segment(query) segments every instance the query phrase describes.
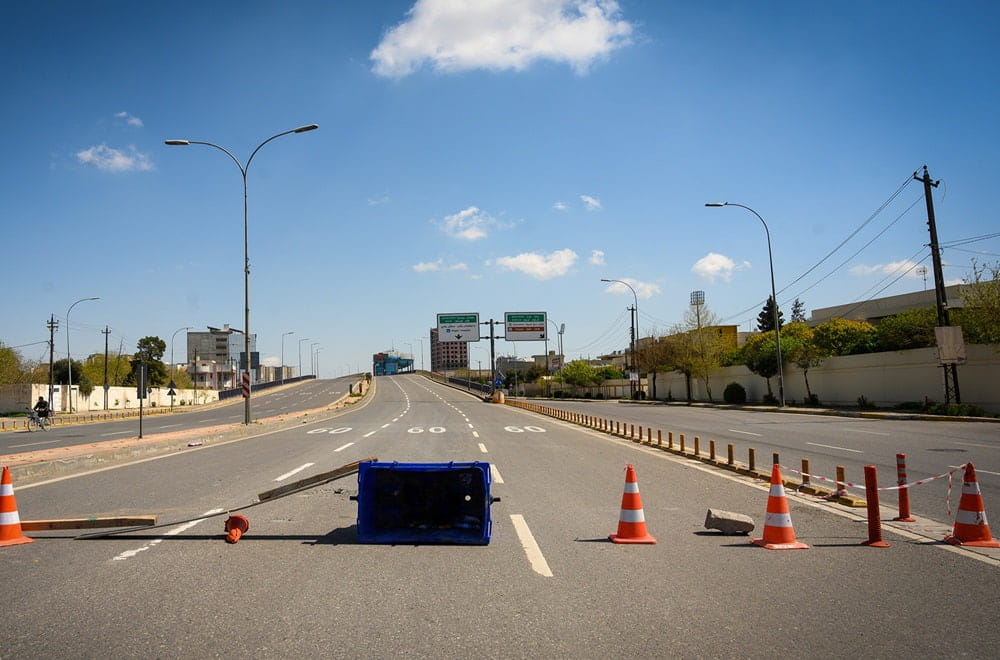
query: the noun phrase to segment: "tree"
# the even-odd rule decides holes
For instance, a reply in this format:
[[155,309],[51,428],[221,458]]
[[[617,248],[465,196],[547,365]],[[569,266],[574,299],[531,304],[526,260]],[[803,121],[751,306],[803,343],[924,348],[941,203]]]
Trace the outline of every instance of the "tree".
[[26,382],[31,371],[30,365],[26,363],[18,351],[12,348],[5,346],[0,341],[0,384],[5,384]]
[[804,303],[798,298],[796,298],[793,303],[791,313],[791,322],[793,323],[806,321]]
[[775,339],[773,331],[754,335],[747,339],[742,348],[743,363],[753,373],[766,379],[769,399],[774,398],[771,386],[770,378],[778,374],[778,363]]
[[[773,332],[775,328],[774,323],[774,311],[776,304],[773,297],[769,296],[767,301],[758,316],[757,323],[757,329],[762,333],[769,332]],[[779,330],[784,323],[783,314],[778,307],[777,317]]]
[[166,342],[158,337],[148,336],[137,341],[137,351],[132,360],[133,374],[138,364],[145,364],[147,368],[147,387],[165,386],[169,380],[166,366],[162,363],[161,359],[166,349]]
[[833,318],[814,328],[814,342],[832,356],[856,354],[873,352],[877,345],[877,331],[875,327],[866,321],[856,321],[839,318]]
[[[67,384],[69,376],[69,368],[67,359],[56,360],[53,364],[53,374],[54,382],[58,384]],[[72,360],[72,368],[73,384],[80,384],[83,373],[83,366],[78,360]]]
[[561,377],[563,381],[568,384],[580,387],[588,386],[594,384],[598,381],[597,376],[597,370],[587,362],[583,360],[574,360],[564,365],[561,371]]
[[808,369],[820,366],[829,353],[815,343],[814,330],[803,322],[792,322],[782,330],[781,337],[783,357],[798,367],[802,370],[806,388],[808,401],[813,401],[813,394],[808,379]]
[[937,324],[937,316],[936,309],[932,307],[907,310],[882,319],[877,326],[877,345],[879,351],[894,351],[936,346],[935,328]]
[[[107,361],[108,365],[107,374],[109,386],[122,386],[134,384],[134,380],[130,379],[131,371],[131,362],[129,356],[116,353],[110,353]],[[104,381],[104,370],[105,358],[103,353],[95,353],[87,358],[82,367],[82,372],[92,383],[103,385]]]
[[970,341],[981,343],[1000,344],[1000,261],[990,265],[982,264],[972,260],[972,274],[964,280],[966,284],[960,290],[965,306],[959,315],[962,323],[963,332]]

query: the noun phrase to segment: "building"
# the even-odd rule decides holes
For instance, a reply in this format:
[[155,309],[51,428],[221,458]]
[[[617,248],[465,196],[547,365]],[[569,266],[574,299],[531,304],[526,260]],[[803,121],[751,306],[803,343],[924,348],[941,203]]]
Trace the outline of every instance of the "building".
[[[862,320],[875,324],[884,318],[912,309],[936,307],[936,297],[934,289],[914,292],[825,308],[814,309],[808,322],[809,326],[815,326],[835,318],[842,318],[850,320]],[[960,309],[965,305],[960,292],[964,285],[945,286],[945,294],[949,309]]]
[[467,342],[442,342],[438,340],[438,332],[436,327],[430,329],[430,342],[431,370],[435,372],[441,372],[459,369],[467,369],[469,365],[469,350]]
[[414,371],[414,360],[412,354],[406,354],[391,350],[382,352],[373,355],[373,372],[375,376],[390,375],[400,373],[410,373]]
[[[245,335],[240,331],[232,328],[227,324],[220,329],[208,326],[208,332],[187,332],[187,361],[189,373],[199,372],[218,387],[207,386],[213,389],[224,389],[236,387],[238,382],[237,374],[241,366],[241,357],[245,352]],[[259,354],[256,350],[256,335],[251,333],[251,379],[253,383],[261,382],[259,371]],[[197,381],[199,386],[206,386]]]

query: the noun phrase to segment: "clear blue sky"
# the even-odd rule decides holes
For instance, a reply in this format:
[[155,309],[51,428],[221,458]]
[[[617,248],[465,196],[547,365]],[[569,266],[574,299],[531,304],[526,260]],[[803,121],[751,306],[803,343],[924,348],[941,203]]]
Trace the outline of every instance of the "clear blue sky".
[[[0,64],[3,68],[4,173],[0,178],[4,295],[0,341],[14,347],[47,340],[46,321],[82,297],[101,296],[74,308],[71,318],[73,356],[103,350],[103,328],[129,353],[146,334],[168,339],[178,327],[243,326],[243,222],[241,173],[226,154],[206,146],[169,147],[164,139],[183,138],[221,144],[243,161],[259,143],[276,133],[314,122],[320,130],[279,138],[260,150],[248,172],[252,324],[263,358],[277,364],[285,331],[285,363],[297,364],[297,338],[319,343],[322,377],[369,367],[371,354],[389,348],[418,352],[439,312],[479,312],[483,320],[518,311],[542,311],[566,326],[564,347],[570,359],[625,347],[631,292],[607,288],[600,278],[626,279],[638,290],[642,334],[680,322],[692,290],[704,290],[709,310],[746,330],[769,292],[767,245],[760,221],[741,208],[705,208],[705,201],[734,201],[758,210],[770,227],[779,300],[786,315],[797,296],[811,309],[925,288],[914,265],[930,255],[921,186],[913,180],[843,247],[803,280],[791,284],[856,230],[924,164],[941,183],[934,196],[942,245],[999,231],[1000,4],[992,1],[702,2],[571,0],[469,2],[470,11],[441,0],[361,2],[250,2],[6,2],[0,14]],[[945,248],[945,278],[955,282],[968,274],[970,258],[996,262],[1000,238]],[[541,354],[543,344],[498,342],[499,354]],[[488,362],[488,341],[472,346],[472,359]],[[19,349],[32,360],[47,354],[40,344]],[[56,336],[57,355],[65,353],[65,323]]]

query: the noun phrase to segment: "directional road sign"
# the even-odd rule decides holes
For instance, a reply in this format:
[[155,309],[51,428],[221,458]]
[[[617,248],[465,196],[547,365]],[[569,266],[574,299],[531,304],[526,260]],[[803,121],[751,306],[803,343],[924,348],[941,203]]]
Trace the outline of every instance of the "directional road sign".
[[505,312],[505,340],[510,341],[542,341],[546,340],[547,312],[523,312],[515,313]]
[[450,314],[437,314],[438,342],[474,342],[480,340],[479,313],[452,313]]

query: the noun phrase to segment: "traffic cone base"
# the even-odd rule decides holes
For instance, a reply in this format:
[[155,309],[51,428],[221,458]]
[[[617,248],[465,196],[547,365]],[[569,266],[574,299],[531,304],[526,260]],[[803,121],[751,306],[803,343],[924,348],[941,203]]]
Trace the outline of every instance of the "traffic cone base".
[[647,532],[635,471],[633,465],[626,465],[626,480],[624,489],[617,533],[610,534],[608,538],[614,543],[621,544],[654,544],[658,541]]
[[4,467],[0,481],[0,547],[30,543],[35,540],[23,535],[15,500],[11,476],[8,467]]
[[238,514],[230,516],[225,522],[225,530],[227,533],[226,539],[227,543],[234,544],[238,542],[242,536],[249,528],[249,522],[247,518]]
[[968,463],[964,474],[962,493],[954,524],[953,533],[945,537],[945,541],[952,544],[966,546],[1000,548],[1000,542],[992,538],[985,511],[984,505],[975,471],[972,463]]
[[750,540],[752,544],[772,550],[809,549],[808,544],[797,542],[791,520],[778,464],[773,467],[762,538]]

